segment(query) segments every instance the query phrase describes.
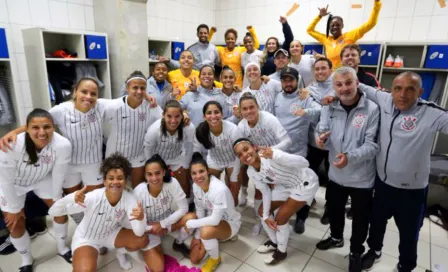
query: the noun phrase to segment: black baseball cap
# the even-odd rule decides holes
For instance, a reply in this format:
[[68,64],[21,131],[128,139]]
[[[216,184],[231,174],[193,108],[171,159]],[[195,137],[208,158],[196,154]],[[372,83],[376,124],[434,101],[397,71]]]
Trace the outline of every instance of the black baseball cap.
[[282,53],[287,57],[289,58],[289,54],[288,51],[282,48],[280,49],[278,49],[274,54],[274,58],[280,53]]
[[286,67],[281,71],[280,76],[281,80],[282,79],[288,76],[293,78],[297,80],[299,79],[299,75],[298,71],[294,68],[290,67]]

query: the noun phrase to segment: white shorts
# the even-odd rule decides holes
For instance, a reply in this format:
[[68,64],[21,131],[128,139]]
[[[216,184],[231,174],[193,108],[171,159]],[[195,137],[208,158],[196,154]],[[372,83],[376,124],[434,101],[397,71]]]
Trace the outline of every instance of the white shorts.
[[231,182],[235,182],[238,181],[238,177],[240,170],[241,165],[239,160],[238,158],[236,159],[232,162],[226,165],[223,165],[219,164],[212,159],[211,160],[210,156],[207,156],[206,161],[209,168],[214,169],[221,171],[222,171],[228,168],[233,168],[232,175],[231,173],[230,180]]
[[225,241],[229,240],[231,239],[238,234],[240,228],[242,223],[241,219],[237,220],[226,220],[226,221],[229,225],[231,229],[231,235],[228,239],[222,240]]
[[316,194],[319,188],[318,177],[312,177],[311,180],[303,182],[303,185],[299,185],[295,188],[286,188],[281,185],[276,185],[272,191],[272,201],[286,201],[289,197],[297,201],[305,202],[309,205],[311,205]]
[[[51,173],[45,177],[45,178],[38,182],[26,187],[15,185],[15,188],[18,196],[16,198],[17,202],[19,206],[18,208],[23,209],[25,205],[26,195],[28,192],[33,191],[39,198],[44,199],[53,199],[53,195],[52,178]],[[1,188],[0,187],[0,209],[5,212],[11,213],[15,212],[10,209],[10,207]]]
[[115,241],[118,234],[122,228],[118,228],[118,229],[106,238],[99,240],[95,240],[87,239],[80,237],[81,235],[75,231],[75,233],[73,236],[71,247],[72,253],[74,253],[77,248],[84,246],[90,246],[94,248],[99,252],[99,251],[101,247],[105,247],[109,249],[115,249]]
[[144,166],[146,161],[146,159],[144,153],[143,153],[138,156],[128,160],[131,162],[132,168],[139,168]]
[[71,188],[78,185],[82,182],[84,185],[93,186],[103,184],[103,178],[100,172],[100,168],[101,164],[99,161],[98,163],[86,164],[70,164],[67,170],[67,172],[63,186],[64,189]]
[[189,166],[185,159],[185,156],[182,155],[172,160],[165,160],[165,163],[169,166],[171,171],[176,171],[182,167],[185,169],[188,169],[189,167]]
[[161,239],[163,238],[157,235],[150,234],[148,235],[149,241],[148,245],[144,248],[143,247],[142,251],[147,251],[152,249],[156,247],[161,244]]

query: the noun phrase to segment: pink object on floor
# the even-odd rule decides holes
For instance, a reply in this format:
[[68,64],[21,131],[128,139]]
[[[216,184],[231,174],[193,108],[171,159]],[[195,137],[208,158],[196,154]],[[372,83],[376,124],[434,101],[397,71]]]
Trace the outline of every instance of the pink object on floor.
[[[180,265],[178,261],[173,257],[165,254],[165,267],[164,271],[169,272],[201,272],[201,269],[194,267],[190,268],[186,266]],[[150,272],[150,271],[146,266],[146,272]]]

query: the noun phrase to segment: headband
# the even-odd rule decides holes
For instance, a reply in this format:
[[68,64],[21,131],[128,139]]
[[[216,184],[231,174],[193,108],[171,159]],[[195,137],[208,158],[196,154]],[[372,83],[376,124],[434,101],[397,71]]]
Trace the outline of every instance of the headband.
[[127,80],[126,83],[127,84],[133,80],[137,80],[137,79],[146,81],[146,78],[139,76],[135,76],[137,77],[133,77]]
[[256,66],[261,73],[261,71],[260,64],[259,64],[255,62],[251,62],[249,63],[245,66],[244,73],[245,71],[245,75],[247,75],[247,69],[251,66]]
[[249,143],[251,145],[253,144],[251,142],[246,140],[241,140],[243,141],[239,141],[239,142],[235,144],[233,148],[234,148],[238,145],[242,143]]

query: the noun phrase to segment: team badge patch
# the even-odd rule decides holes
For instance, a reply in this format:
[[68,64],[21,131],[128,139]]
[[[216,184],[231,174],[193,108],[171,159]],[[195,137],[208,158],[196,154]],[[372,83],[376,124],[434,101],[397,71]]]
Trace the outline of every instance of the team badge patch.
[[212,202],[207,199],[204,201],[206,202],[206,206],[210,209],[213,209],[213,205]]
[[51,154],[49,155],[43,155],[41,158],[42,163],[47,164],[48,164],[52,163],[53,159]]
[[290,106],[290,111],[292,114],[296,114],[294,113],[299,109],[300,109],[299,105],[295,103],[292,103]]
[[168,206],[169,201],[169,197],[163,197],[165,198],[161,198],[160,201],[161,204],[166,206],[167,204]]
[[415,129],[416,128],[416,124],[417,118],[413,116],[406,116],[402,118],[404,119],[403,120],[401,126],[403,130],[407,131],[411,131]]
[[146,119],[146,113],[139,113],[139,120],[141,121],[145,121]]
[[91,123],[96,122],[96,117],[95,113],[91,113],[93,114],[89,114],[88,117],[88,121]]
[[116,210],[115,213],[115,218],[118,219],[122,216],[123,212],[123,210],[119,209],[120,210]]
[[355,114],[355,116],[352,123],[354,127],[358,128],[362,128],[364,125],[366,117],[365,115],[360,113],[361,114]]

